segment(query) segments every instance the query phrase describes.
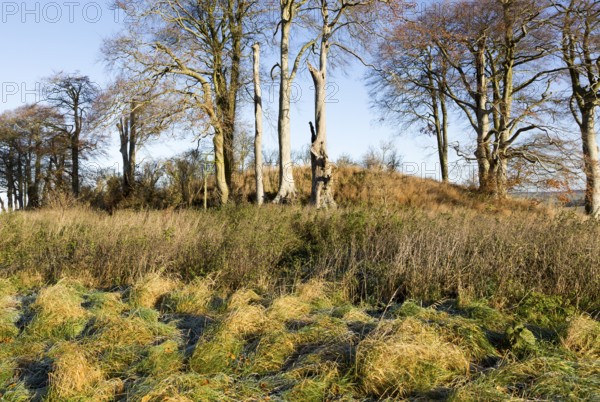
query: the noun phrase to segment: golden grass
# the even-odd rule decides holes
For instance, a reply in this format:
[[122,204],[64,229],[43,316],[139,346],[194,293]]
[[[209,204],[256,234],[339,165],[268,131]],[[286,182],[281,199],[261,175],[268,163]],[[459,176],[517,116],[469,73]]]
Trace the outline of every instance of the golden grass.
[[276,298],[269,307],[267,312],[269,319],[281,321],[283,322],[295,319],[300,319],[309,314],[312,309],[311,305],[297,296],[291,295]]
[[[86,356],[83,348],[75,342],[62,342],[54,345],[48,353],[53,360],[52,366],[52,370],[49,374],[49,392],[50,398],[66,399],[93,393],[95,387],[103,378],[103,374],[101,370],[90,363]],[[109,396],[103,396],[95,394],[96,400],[107,400]]]
[[178,284],[174,281],[165,277],[158,273],[152,273],[135,282],[130,290],[129,299],[129,303],[137,307],[153,308],[157,306],[161,298],[176,288]]
[[357,369],[362,387],[367,393],[380,397],[388,395],[406,395],[415,391],[424,391],[445,384],[450,384],[468,375],[469,365],[468,358],[460,348],[444,340],[438,333],[418,320],[409,317],[403,320],[390,323],[383,323],[357,346]]
[[[235,291],[218,309],[207,301],[217,297],[211,286],[182,285],[158,297],[161,302],[154,309],[121,300],[134,293],[129,290],[103,291],[83,288],[79,283],[65,279],[57,284],[39,289],[36,293],[18,286],[1,288],[12,300],[25,301],[9,308],[28,313],[30,308],[37,313],[31,321],[23,321],[24,330],[0,345],[0,400],[97,401],[107,400],[158,401],[223,401],[286,400],[293,401],[414,399],[426,400],[440,396],[454,400],[550,400],[561,398],[592,400],[599,386],[600,360],[597,353],[598,323],[588,316],[579,315],[570,320],[561,344],[539,338],[534,353],[521,354],[508,335],[495,334],[493,347],[484,331],[511,323],[513,328],[519,328],[506,312],[494,312],[482,301],[465,305],[447,300],[425,308],[417,301],[396,305],[391,301],[384,315],[374,318],[365,312],[371,308],[380,314],[382,309],[365,303],[360,307],[331,295],[337,284],[308,281],[294,287],[294,292],[271,299],[247,289]],[[30,327],[38,327],[54,316],[53,310],[59,310],[77,322],[85,322],[85,330],[74,336],[66,336],[65,332],[39,331],[34,338]],[[505,348],[502,359],[495,347]],[[489,320],[503,322],[490,326]]]
[[600,360],[600,323],[597,321],[586,315],[579,315],[572,320],[569,324],[566,336],[563,341],[563,345],[568,349],[580,355],[578,356]]
[[60,282],[55,285],[44,288],[40,291],[35,300],[30,306],[33,316],[31,323],[27,328],[27,334],[36,337],[54,336],[66,339],[72,338],[78,335],[84,327],[89,314],[82,306],[84,300],[80,289],[75,288],[77,285]]
[[196,279],[189,283],[179,287],[175,290],[165,295],[161,303],[161,310],[171,313],[197,315],[208,313],[213,293],[212,287],[208,280],[202,279]]
[[[383,205],[387,207],[407,206],[420,208],[437,213],[445,213],[454,211],[458,209],[469,209],[486,213],[491,212],[509,216],[517,211],[529,211],[535,213],[549,213],[546,209],[529,200],[508,199],[502,201],[484,197],[472,189],[463,186],[442,183],[435,180],[406,175],[396,172],[390,172],[373,169],[369,170],[356,166],[345,166],[334,169],[334,189],[336,202],[342,206],[357,205]],[[293,174],[299,200],[305,201],[309,199],[311,188],[311,176],[310,167],[299,166],[294,169]],[[250,171],[245,177],[236,176],[238,191],[247,197],[253,193],[254,176]],[[265,192],[277,193],[277,183],[268,180],[269,174],[265,172]]]

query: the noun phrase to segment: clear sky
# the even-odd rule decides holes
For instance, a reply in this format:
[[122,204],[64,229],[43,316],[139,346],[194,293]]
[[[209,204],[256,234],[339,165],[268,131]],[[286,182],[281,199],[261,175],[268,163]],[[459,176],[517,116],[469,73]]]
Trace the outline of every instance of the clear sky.
[[[0,111],[10,109],[36,101],[35,90],[41,79],[59,71],[71,72],[80,71],[102,86],[111,79],[100,59],[99,49],[103,39],[117,32],[124,16],[109,10],[106,0],[94,1],[83,0],[77,1],[28,1],[1,1],[0,52],[3,61],[0,65],[1,99]],[[404,170],[414,170],[417,163],[420,170],[434,171],[436,159],[433,139],[408,132],[398,137],[399,129],[379,125],[375,112],[370,110],[368,93],[364,83],[365,70],[358,62],[344,68],[344,74],[334,71],[330,78],[331,86],[328,107],[328,121],[329,155],[334,159],[343,154],[348,154],[358,160],[371,144],[376,147],[382,141],[393,139],[404,161],[412,165]],[[296,101],[292,109],[292,149],[300,149],[309,142],[308,121],[313,120],[313,92],[308,74],[303,73],[298,76],[296,84]],[[276,90],[268,97],[270,83],[265,81],[263,90],[268,112],[264,145],[267,150],[277,148],[276,119]],[[167,156],[194,146],[192,140],[177,140],[166,137],[142,151],[142,156]],[[111,134],[114,139],[107,152],[107,156],[98,160],[99,164],[112,166],[120,160],[115,132]],[[241,117],[253,126],[251,108],[244,108]]]

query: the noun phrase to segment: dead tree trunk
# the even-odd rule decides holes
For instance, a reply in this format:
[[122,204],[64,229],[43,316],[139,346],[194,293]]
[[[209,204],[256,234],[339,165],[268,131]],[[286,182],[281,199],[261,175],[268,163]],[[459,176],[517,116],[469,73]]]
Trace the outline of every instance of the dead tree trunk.
[[316,129],[310,124],[312,134],[310,151],[311,155],[312,178],[311,195],[311,204],[319,208],[336,207],[333,194],[332,167],[328,159],[326,144],[326,105],[325,101],[326,97],[326,72],[327,44],[323,44],[321,50],[321,69],[317,70],[309,64],[309,68],[313,81],[315,89],[315,117]]
[[262,149],[262,133],[263,129],[262,124],[262,97],[260,83],[260,47],[259,43],[255,43],[252,47],[253,51],[253,70],[254,92],[255,118],[255,140],[254,144],[255,162],[256,199],[257,205],[262,205],[264,201],[264,196],[263,175],[262,170],[263,166]]

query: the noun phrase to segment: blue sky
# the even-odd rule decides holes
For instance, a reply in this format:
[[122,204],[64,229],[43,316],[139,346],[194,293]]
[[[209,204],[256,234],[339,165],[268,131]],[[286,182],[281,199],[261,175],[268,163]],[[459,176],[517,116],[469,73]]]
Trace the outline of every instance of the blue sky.
[[[79,71],[101,85],[111,79],[100,59],[99,49],[103,39],[117,32],[123,17],[109,9],[106,1],[59,1],[1,1],[0,50],[3,61],[0,65],[0,80],[2,84],[0,111],[11,109],[36,100],[33,92],[40,80],[54,72],[63,71],[68,72]],[[377,116],[370,110],[368,92],[363,83],[365,69],[356,62],[344,67],[344,74],[333,71],[330,77],[332,92],[328,109],[329,154],[334,159],[343,154],[348,154],[357,160],[372,145],[376,147],[382,141],[393,139],[404,161],[422,166],[426,162],[428,170],[435,169],[436,158],[433,139],[408,132],[398,137],[399,128],[381,126],[377,121]],[[296,82],[299,95],[292,108],[292,147],[300,150],[309,141],[308,121],[313,120],[313,92],[308,74],[300,73]],[[181,140],[165,137],[158,142],[146,147],[142,152],[142,156],[167,156],[194,146],[192,140]],[[271,124],[266,124],[265,148],[274,150],[277,146],[276,121],[276,96],[271,104],[265,93],[266,106]],[[97,161],[103,165],[112,166],[120,160],[117,143],[113,141],[108,147],[106,156]],[[241,117],[252,126],[251,108],[244,108]],[[263,92],[267,92],[270,83],[265,82]],[[263,69],[271,69],[264,64]]]

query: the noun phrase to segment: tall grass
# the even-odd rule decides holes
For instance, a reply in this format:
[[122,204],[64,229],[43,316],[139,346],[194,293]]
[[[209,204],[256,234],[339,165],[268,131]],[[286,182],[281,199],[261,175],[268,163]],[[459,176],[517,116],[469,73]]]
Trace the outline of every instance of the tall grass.
[[266,292],[277,292],[283,288],[314,277],[331,281],[352,299],[386,303],[392,298],[403,299],[438,300],[445,297],[474,299],[487,298],[497,305],[516,305],[532,292],[555,296],[588,312],[600,310],[600,224],[567,217],[516,212],[506,217],[503,213],[484,214],[466,209],[456,209],[453,213],[431,212],[411,208],[351,207],[331,212],[315,211],[298,207],[266,206],[262,208],[243,206],[206,212],[169,210],[147,212],[117,211],[112,215],[84,209],[48,210],[0,215],[0,274],[6,276],[25,271],[39,273],[50,283],[64,276],[75,276],[101,288],[130,283],[150,272],[164,272],[187,280],[210,275],[218,287],[234,290],[248,285]]

